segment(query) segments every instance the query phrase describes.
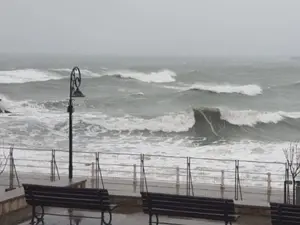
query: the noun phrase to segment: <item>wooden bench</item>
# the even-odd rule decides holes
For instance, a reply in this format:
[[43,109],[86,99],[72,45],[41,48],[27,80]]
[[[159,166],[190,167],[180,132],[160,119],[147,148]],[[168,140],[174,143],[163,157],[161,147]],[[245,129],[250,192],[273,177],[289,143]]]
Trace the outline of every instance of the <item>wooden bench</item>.
[[275,225],[300,225],[300,205],[283,204],[279,203],[270,203],[271,215],[272,224]]
[[[233,200],[217,198],[199,197],[180,195],[159,193],[141,192],[143,212],[149,215],[149,225],[153,223],[158,224],[160,223],[158,216],[163,215],[172,217],[191,218],[196,218],[218,220],[224,221],[226,225],[236,221],[237,217],[235,214],[235,209]],[[155,216],[156,221],[153,221],[153,216]]]
[[[25,193],[25,197],[27,204],[32,206],[32,213],[31,224],[39,224],[40,222],[44,223],[44,218],[45,212],[44,207],[54,207],[72,209],[90,210],[101,211],[101,225],[110,225],[112,220],[112,210],[116,207],[112,207],[110,203],[108,191],[105,189],[74,188],[70,187],[64,187],[50,186],[27,184],[23,184],[24,189]],[[108,218],[106,221],[104,213],[108,213]],[[41,207],[41,212],[37,212],[37,207]]]

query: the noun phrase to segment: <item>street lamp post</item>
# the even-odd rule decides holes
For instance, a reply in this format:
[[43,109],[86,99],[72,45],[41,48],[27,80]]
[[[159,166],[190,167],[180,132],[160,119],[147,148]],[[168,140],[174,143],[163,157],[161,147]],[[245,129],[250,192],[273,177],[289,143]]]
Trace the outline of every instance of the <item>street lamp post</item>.
[[72,123],[72,113],[74,112],[73,103],[73,97],[85,97],[83,93],[79,90],[79,88],[81,84],[81,73],[79,68],[78,67],[74,67],[70,75],[70,89],[69,104],[67,110],[69,114],[69,179],[71,180],[73,177],[73,142]]

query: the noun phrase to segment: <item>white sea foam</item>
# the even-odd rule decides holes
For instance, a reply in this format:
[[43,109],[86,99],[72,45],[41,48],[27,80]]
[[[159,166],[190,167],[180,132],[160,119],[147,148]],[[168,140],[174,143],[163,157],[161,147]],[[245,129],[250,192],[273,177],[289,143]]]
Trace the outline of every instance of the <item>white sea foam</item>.
[[154,83],[167,83],[177,81],[175,80],[176,74],[176,73],[170,70],[164,69],[166,70],[159,70],[161,71],[147,73],[135,71],[126,70],[114,71],[108,71],[104,74],[106,75],[113,76],[119,76],[122,78],[129,78],[138,80],[143,82]]
[[[78,115],[78,118],[87,123],[97,125],[107,130],[131,131],[136,130],[142,130],[170,132],[184,132],[189,130],[195,124],[195,120],[192,109],[183,111],[167,113],[164,115],[148,119],[129,115],[117,117],[110,116],[99,112],[87,113]],[[287,118],[296,119],[300,118],[300,112],[286,112],[282,111],[272,112],[263,112],[251,110],[234,110],[220,107],[221,119],[225,120],[232,124],[242,126],[240,125],[254,126],[260,123],[270,124],[271,123],[275,124]],[[4,108],[20,115],[35,116],[42,121],[45,116],[51,120],[53,115],[55,121],[62,121],[56,118],[58,112],[46,108],[43,105],[27,100],[15,102],[0,94],[2,101],[1,103]],[[209,108],[205,111],[208,112]],[[49,121],[53,124],[53,121]]]
[[[84,121],[90,124],[96,124],[107,130],[128,131],[141,130],[139,131],[148,130],[153,132],[157,131],[170,132],[185,132],[192,128],[195,123],[195,119],[192,110],[187,110],[185,111],[169,113],[163,116],[159,116],[154,118],[148,119],[141,118],[128,115],[121,117],[112,117],[101,113],[93,114],[85,114],[82,118]],[[263,112],[248,110],[236,110],[220,109],[221,115],[221,119],[225,120],[232,124],[240,126],[244,125],[253,127],[259,123],[271,124],[271,123],[275,124],[287,118],[293,118],[295,119],[300,118],[300,112],[284,112],[280,111],[276,112]]]
[[[80,69],[81,74],[82,76],[91,77],[99,77],[103,76],[103,74],[97,73],[87,69]],[[68,68],[59,68],[57,69],[50,69],[50,70],[58,72],[66,72],[71,73],[72,71],[72,69]]]
[[190,89],[196,89],[200,90],[209,91],[217,93],[238,93],[251,96],[254,96],[262,93],[262,90],[260,86],[254,84],[244,85],[240,85],[224,84],[202,83],[198,83],[191,86]]
[[70,72],[73,70],[69,68],[59,68],[57,69],[51,69],[49,70],[60,72]]
[[164,86],[167,88],[172,89],[176,89],[180,91],[194,90],[207,91],[215,93],[237,93],[250,96],[254,96],[258,95],[262,93],[262,88],[259,86],[255,84],[241,85],[229,84],[225,84],[205,83],[199,83],[199,82],[192,85],[176,86]]
[[229,123],[237,125],[241,125],[254,126],[259,123],[264,123],[266,124],[271,123],[275,124],[285,119],[286,118],[293,118],[295,119],[300,118],[300,112],[285,112],[281,111],[275,112],[262,112],[251,110],[234,110],[222,109],[220,110],[221,114],[221,118],[229,122]]
[[[175,80],[176,74],[176,73],[172,71],[167,69],[161,70],[154,72],[148,72],[150,73],[136,71],[132,70],[111,70],[105,71],[108,69],[101,69],[104,71],[98,72],[94,72],[90,70],[86,69],[80,69],[82,76],[91,77],[115,76],[119,76],[121,78],[133,79],[149,83],[167,83],[177,81]],[[67,68],[62,68],[60,69],[52,69],[53,71],[64,72],[71,72],[71,69]]]
[[258,123],[277,123],[285,118],[283,116],[278,112],[260,112],[249,110],[240,110],[242,111],[234,110],[221,110],[221,118],[227,121],[232,124],[239,125],[255,126]]
[[86,69],[82,69],[81,72],[83,76],[90,77],[99,77],[103,76],[103,74],[97,73],[91,71]]
[[86,114],[84,117],[84,121],[91,124],[96,124],[108,130],[126,131],[143,130],[148,130],[153,132],[157,131],[172,132],[181,132],[188,131],[193,125],[195,123],[192,111],[183,111],[176,113],[171,113],[161,116],[149,119],[146,119],[129,115],[121,117],[111,117],[104,114]]
[[56,80],[64,78],[53,72],[44,71],[33,69],[25,69],[21,70],[14,70],[0,71],[0,83],[22,83],[39,81]]

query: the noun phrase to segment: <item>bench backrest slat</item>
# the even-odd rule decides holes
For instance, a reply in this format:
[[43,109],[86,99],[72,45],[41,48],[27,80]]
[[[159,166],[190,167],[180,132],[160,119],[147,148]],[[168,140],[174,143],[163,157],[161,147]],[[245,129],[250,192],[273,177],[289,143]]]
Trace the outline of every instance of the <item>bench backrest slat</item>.
[[207,197],[193,196],[182,195],[162,193],[146,192],[141,192],[141,195],[144,196],[150,195],[151,197],[164,198],[172,198],[176,197],[178,199],[184,200],[188,199],[192,201],[200,200],[214,202],[218,202],[226,200],[229,201],[233,202],[233,200],[232,199],[216,198]]
[[271,216],[272,222],[273,225],[279,224],[300,225],[300,205],[283,204],[279,203],[270,203]]
[[235,214],[235,209],[233,200],[217,198],[199,197],[180,195],[167,194],[146,192],[141,192],[142,198],[143,208],[143,212],[148,213],[150,209],[153,212],[168,213],[178,212],[182,213],[199,215],[200,214],[223,214],[231,215]]
[[23,184],[25,195],[26,202],[30,205],[39,205],[57,207],[66,207],[82,209],[108,209],[110,204],[109,195],[107,190],[105,189],[74,188],[68,187],[62,187],[48,186],[27,184]]
[[108,193],[107,189],[101,189],[83,188],[77,188],[67,187],[49,186],[39,185],[27,184],[23,184],[24,190],[39,191],[48,191],[52,192],[56,191],[59,192],[67,192],[72,189],[72,193],[88,193],[86,194],[93,193]]
[[109,196],[105,194],[106,195],[104,195],[97,193],[83,194],[73,193],[72,191],[66,192],[59,192],[41,191],[29,191],[25,192],[26,197],[30,198],[32,197],[36,198],[39,196],[47,196],[57,198],[55,197],[66,198],[74,198],[74,197],[83,199],[94,200],[108,200],[109,198]]

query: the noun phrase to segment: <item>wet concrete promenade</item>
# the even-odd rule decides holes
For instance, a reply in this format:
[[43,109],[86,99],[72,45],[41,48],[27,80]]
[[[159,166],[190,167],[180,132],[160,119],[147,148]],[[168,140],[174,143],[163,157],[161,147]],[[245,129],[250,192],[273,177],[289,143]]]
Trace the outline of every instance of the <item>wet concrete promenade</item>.
[[[141,213],[133,213],[129,214],[113,214],[112,225],[148,225],[148,215]],[[159,217],[161,222],[166,222],[171,224],[194,225],[222,225],[225,223],[220,221],[198,220],[180,219],[176,219],[164,217]],[[64,212],[56,210],[52,210],[49,212],[54,214],[58,213],[65,216],[62,216],[45,215],[45,221],[44,225],[65,225],[70,224],[70,220],[66,209]],[[235,224],[242,225],[271,225],[269,218],[263,217],[254,217],[244,216],[239,219]],[[80,225],[100,225],[100,219],[88,218],[81,218]],[[96,217],[100,215],[96,213],[86,212],[78,212],[79,215],[83,215],[85,217]],[[20,224],[21,225],[29,225],[29,220]]]

